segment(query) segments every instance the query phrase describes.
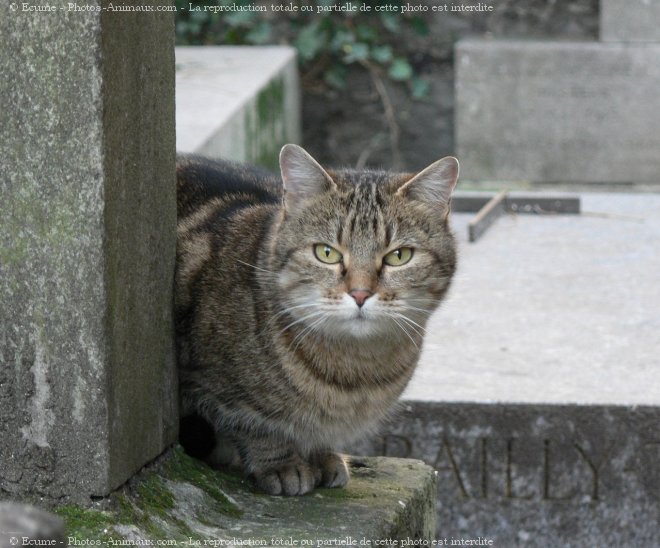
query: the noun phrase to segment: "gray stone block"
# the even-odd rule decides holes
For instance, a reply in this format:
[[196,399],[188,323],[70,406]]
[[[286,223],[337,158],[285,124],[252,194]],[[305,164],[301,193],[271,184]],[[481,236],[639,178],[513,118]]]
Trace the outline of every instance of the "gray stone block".
[[660,2],[656,0],[600,0],[600,40],[608,42],[660,42]]
[[456,85],[456,144],[465,180],[517,180],[541,182],[621,182],[654,183],[660,181],[660,134],[657,130],[660,120],[660,44],[650,45],[475,40],[458,42],[455,49]]
[[50,546],[61,546],[66,542],[64,524],[62,519],[48,512],[31,506],[7,502],[0,502],[0,548],[9,548],[17,546],[35,545]]
[[0,33],[3,37],[0,122],[0,303],[0,493],[88,501],[90,495],[106,495],[176,439],[176,379],[173,355],[171,305],[175,246],[174,115],[173,13],[36,13],[7,10],[0,20]]
[[278,164],[279,151],[285,143],[299,143],[301,139],[301,104],[296,52],[294,48],[285,46],[249,47],[226,46],[176,47],[176,87],[177,149],[182,152],[193,152],[211,157],[245,161],[275,168]]
[[660,523],[660,442],[658,435],[660,407],[534,405],[407,402],[405,409],[380,438],[352,449],[368,453],[423,459],[438,471],[438,537],[473,538],[480,537],[494,541],[493,546],[657,546]]

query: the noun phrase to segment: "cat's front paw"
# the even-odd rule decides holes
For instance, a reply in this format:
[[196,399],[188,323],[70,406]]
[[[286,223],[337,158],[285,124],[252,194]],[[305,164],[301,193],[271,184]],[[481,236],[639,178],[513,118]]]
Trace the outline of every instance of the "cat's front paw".
[[327,452],[319,455],[314,459],[320,469],[321,480],[320,485],[324,487],[342,487],[347,484],[350,476],[345,460],[341,455],[331,452]]
[[301,461],[296,463],[284,465],[280,467],[262,472],[255,472],[254,476],[257,487],[271,495],[279,495],[290,496],[303,495],[311,491],[318,483],[318,478],[314,470],[306,463]]

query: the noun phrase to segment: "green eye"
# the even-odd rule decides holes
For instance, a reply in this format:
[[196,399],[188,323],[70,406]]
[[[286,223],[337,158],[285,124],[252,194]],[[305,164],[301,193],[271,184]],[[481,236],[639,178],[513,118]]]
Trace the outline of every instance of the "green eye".
[[326,244],[315,244],[313,250],[314,248],[314,253],[317,259],[324,263],[329,264],[336,264],[340,262],[343,258],[341,253],[332,247]]
[[413,255],[413,248],[407,247],[403,247],[393,251],[389,253],[383,258],[383,262],[387,265],[392,266],[401,266],[409,262]]

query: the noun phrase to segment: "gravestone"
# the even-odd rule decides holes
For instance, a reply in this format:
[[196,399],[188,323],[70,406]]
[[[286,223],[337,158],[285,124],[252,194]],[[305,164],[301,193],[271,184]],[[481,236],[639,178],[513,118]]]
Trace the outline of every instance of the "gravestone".
[[455,136],[464,179],[474,181],[499,181],[635,183],[658,183],[660,179],[660,134],[657,130],[660,119],[660,44],[622,44],[618,43],[487,40],[464,40],[455,45],[456,93],[456,113]]
[[660,325],[660,288],[656,282],[660,266],[660,195],[594,193],[581,195],[581,215],[504,215],[475,243],[468,243],[465,228],[473,215],[454,214],[452,222],[459,240],[461,260],[448,299],[430,320],[419,366],[405,394],[402,409],[374,440],[349,448],[354,452],[423,459],[438,471],[438,536],[493,538],[495,546],[656,546],[660,538],[660,348],[657,332]]
[[[3,37],[0,122],[0,205],[0,440],[0,497],[38,497],[89,502],[89,497],[107,494],[175,441],[178,422],[171,311],[175,245],[174,118],[174,14],[165,12],[70,11],[65,8],[48,11],[25,11],[14,3],[0,18],[0,33]],[[87,8],[108,7],[106,2],[91,0]],[[171,7],[169,2],[158,0],[147,5]]]
[[607,42],[660,42],[660,3],[656,0],[600,0],[600,40]]

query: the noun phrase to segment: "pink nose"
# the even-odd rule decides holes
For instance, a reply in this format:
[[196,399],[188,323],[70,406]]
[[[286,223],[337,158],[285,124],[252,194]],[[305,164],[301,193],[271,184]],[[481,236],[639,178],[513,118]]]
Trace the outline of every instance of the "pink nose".
[[349,292],[349,294],[356,302],[359,307],[362,307],[365,301],[373,294],[371,291],[362,289],[354,289]]

